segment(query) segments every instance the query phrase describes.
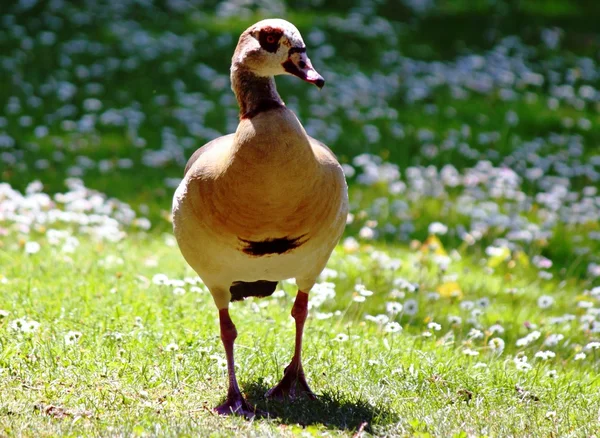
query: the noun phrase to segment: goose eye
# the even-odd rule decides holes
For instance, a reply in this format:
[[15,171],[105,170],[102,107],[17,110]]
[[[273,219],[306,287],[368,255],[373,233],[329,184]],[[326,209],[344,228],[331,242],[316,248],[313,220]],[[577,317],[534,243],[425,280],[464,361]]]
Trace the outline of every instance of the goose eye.
[[284,32],[279,29],[269,27],[260,31],[258,39],[260,44],[263,49],[271,53],[276,53],[279,48],[279,41],[283,33]]

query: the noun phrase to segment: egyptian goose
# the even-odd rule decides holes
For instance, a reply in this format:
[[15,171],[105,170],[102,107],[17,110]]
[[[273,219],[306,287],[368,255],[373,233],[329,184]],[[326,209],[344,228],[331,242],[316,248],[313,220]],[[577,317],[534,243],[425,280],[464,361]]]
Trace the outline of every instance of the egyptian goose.
[[220,331],[227,359],[229,386],[226,401],[214,410],[221,414],[235,413],[252,417],[255,410],[242,396],[235,375],[233,347],[237,332],[228,312],[229,303],[252,296],[263,297],[273,294],[279,280],[294,278],[299,289],[291,313],[297,326],[294,355],[279,384],[267,392],[266,397],[278,398],[302,396],[315,397],[307,384],[301,362],[301,349],[304,324],[308,313],[308,295],[344,231],[348,210],[347,187],[342,168],[329,148],[308,135],[294,113],[285,106],[276,89],[274,75],[291,74],[322,88],[325,81],[313,68],[300,33],[291,23],[280,19],[269,19],[258,22],[242,33],[232,59],[231,72],[232,87],[240,107],[240,121],[236,132],[213,140],[196,151],[187,164],[184,178],[175,193],[173,203],[174,232],[183,256],[207,286],[219,311]]

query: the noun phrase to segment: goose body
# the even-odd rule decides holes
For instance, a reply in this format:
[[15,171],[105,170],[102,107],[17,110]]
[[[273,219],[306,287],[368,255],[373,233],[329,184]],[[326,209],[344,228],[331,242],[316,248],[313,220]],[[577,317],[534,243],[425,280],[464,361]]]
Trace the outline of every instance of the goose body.
[[284,107],[263,112],[251,119],[242,120],[236,133],[219,138],[202,147],[189,164],[184,179],[175,193],[173,209],[175,232],[182,254],[212,292],[217,307],[222,308],[231,300],[229,288],[236,282],[278,281],[295,277],[301,291],[309,291],[325,265],[345,226],[348,206],[345,180],[340,166],[332,153],[327,147],[308,136],[293,113]]
[[248,415],[252,409],[242,397],[237,385],[233,363],[233,341],[237,332],[228,312],[229,303],[250,296],[266,296],[271,294],[280,280],[295,278],[299,290],[292,313],[296,320],[297,336],[294,357],[280,384],[268,393],[272,396],[294,396],[297,389],[311,396],[300,362],[302,331],[307,311],[308,294],[325,266],[344,229],[348,210],[347,187],[342,169],[334,155],[328,147],[307,135],[296,115],[284,105],[275,88],[274,74],[291,74],[322,87],[324,80],[312,67],[299,33],[290,23],[282,20],[263,20],[242,33],[232,61],[232,86],[240,106],[240,122],[235,133],[215,139],[196,151],[186,166],[184,178],[175,193],[173,203],[174,233],[183,256],[208,287],[219,310],[222,337],[228,360],[230,387],[226,402],[215,409],[222,414],[234,412]]

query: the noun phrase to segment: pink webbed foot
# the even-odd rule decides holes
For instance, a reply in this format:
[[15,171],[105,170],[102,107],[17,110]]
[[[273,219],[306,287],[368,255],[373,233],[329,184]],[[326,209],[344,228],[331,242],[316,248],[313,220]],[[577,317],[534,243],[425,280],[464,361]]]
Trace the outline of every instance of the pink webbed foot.
[[235,395],[237,396],[228,397],[226,401],[222,404],[214,408],[214,412],[218,413],[220,415],[237,415],[244,416],[248,418],[252,418],[256,416],[265,416],[264,412],[256,408],[249,403],[240,395]]
[[308,385],[302,368],[298,368],[289,366],[285,369],[283,379],[274,387],[268,391],[265,395],[268,399],[282,400],[287,399],[294,400],[300,397],[305,397],[311,400],[315,400],[317,398]]

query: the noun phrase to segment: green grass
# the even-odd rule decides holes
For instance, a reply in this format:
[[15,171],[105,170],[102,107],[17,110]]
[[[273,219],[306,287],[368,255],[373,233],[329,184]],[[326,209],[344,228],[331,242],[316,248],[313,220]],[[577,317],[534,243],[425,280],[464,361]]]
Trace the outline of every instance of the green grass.
[[[235,110],[228,89],[213,89],[217,80],[195,74],[200,62],[226,77],[239,32],[262,15],[255,7],[246,18],[217,17],[213,0],[184,13],[168,11],[165,5],[133,7],[122,15],[108,4],[90,5],[91,21],[75,26],[68,19],[84,7],[73,3],[57,12],[65,24],[56,32],[57,44],[22,51],[22,41],[0,28],[0,53],[21,63],[14,73],[0,68],[0,102],[5,122],[0,129],[16,141],[0,151],[15,155],[10,163],[0,154],[0,180],[23,192],[32,181],[42,181],[44,194],[65,193],[65,178],[75,173],[108,204],[107,197],[125,202],[153,224],[147,232],[120,219],[119,229],[128,235],[118,242],[94,239],[85,228],[68,222],[42,223],[40,211],[21,208],[22,218],[7,220],[6,185],[0,189],[0,436],[352,436],[361,430],[364,436],[590,436],[600,429],[600,351],[585,347],[600,339],[590,318],[597,320],[599,278],[588,272],[593,263],[600,263],[600,225],[596,217],[569,224],[578,211],[564,198],[556,212],[536,197],[551,190],[523,178],[516,189],[531,201],[529,207],[486,182],[440,188],[439,170],[450,163],[462,178],[484,160],[490,160],[494,179],[507,167],[520,174],[533,153],[542,161],[553,157],[572,170],[597,159],[600,134],[597,100],[580,107],[568,101],[551,110],[548,70],[555,70],[563,84],[571,74],[576,92],[582,84],[600,88],[599,78],[582,80],[581,56],[597,59],[600,13],[594,1],[440,2],[435,9],[419,15],[393,1],[379,2],[361,10],[367,29],[337,27],[336,18],[348,19],[350,8],[366,2],[290,2],[285,16],[301,28],[311,54],[310,31],[318,27],[336,52],[313,63],[327,74],[328,86],[319,94],[293,78],[277,79],[284,101],[294,104],[304,125],[321,119],[327,127],[337,127],[342,134],[329,144],[344,164],[366,152],[397,166],[406,187],[394,192],[387,183],[359,184],[358,176],[348,177],[353,221],[348,225],[344,243],[337,248],[322,280],[335,283],[335,296],[311,308],[305,333],[304,365],[310,385],[319,396],[316,402],[271,403],[262,395],[277,382],[292,354],[294,327],[290,312],[296,289],[285,282],[273,297],[232,304],[230,313],[237,326],[236,359],[241,387],[252,403],[272,414],[268,419],[219,418],[210,411],[225,397],[227,380],[215,306],[208,292],[185,281],[182,290],[152,282],[156,273],[181,282],[195,277],[175,246],[169,216],[172,193],[166,178],[181,178],[183,164],[174,159],[155,167],[144,164],[145,152],[162,148],[165,127],[176,137],[177,152],[184,159],[218,132],[224,134]],[[491,94],[470,92],[467,99],[454,98],[448,86],[433,88],[426,99],[411,104],[406,97],[415,76],[386,60],[386,53],[451,67],[458,57],[473,53],[483,56],[512,34],[527,44],[526,62],[546,78],[543,86],[527,88],[532,99],[502,100],[499,86]],[[83,109],[89,81],[101,85],[102,109],[132,107],[147,116],[134,133],[121,126],[99,126],[92,132],[74,132],[44,118],[67,103],[75,106],[74,121],[91,112]],[[90,80],[75,76],[74,66],[136,56],[143,48],[127,48],[134,32],[119,35],[112,24],[128,20],[161,42],[172,33],[193,38],[193,50],[169,49],[129,70],[108,71]],[[511,227],[502,222],[489,226],[477,238],[460,234],[460,226],[468,230],[491,207],[521,230],[536,227],[553,235],[517,243],[504,240]],[[103,43],[106,54],[72,53],[70,67],[61,68],[61,44],[75,38]],[[322,117],[314,110],[354,93],[356,75],[363,74],[368,93],[353,101],[354,116],[338,106]],[[30,11],[16,14],[15,21],[35,37],[45,28],[41,2]],[[71,81],[79,91],[65,102],[39,91],[45,82]],[[587,174],[567,177],[569,190],[580,199],[599,183]],[[541,30],[556,26],[564,30],[560,46],[553,51],[541,44]],[[379,75],[398,79],[398,90],[372,102]],[[82,157],[94,163],[131,159],[134,166],[107,171],[81,166]],[[72,253],[53,243],[49,229],[61,229],[79,242]],[[214,131],[191,133],[176,110],[190,106],[199,124]],[[442,221],[449,229],[433,246],[428,227]],[[38,108],[29,105],[22,77],[43,101]],[[411,175],[416,169],[428,178],[429,191],[421,191]],[[14,326],[22,318],[40,323],[30,334]],[[471,156],[443,145],[452,140],[469,145]],[[6,108],[11,98],[19,98],[24,109],[15,115]],[[372,317],[387,318],[403,327],[400,332],[387,332],[396,325],[377,324]],[[379,129],[380,139],[369,143],[364,131],[370,126]],[[533,261],[541,255],[553,260],[551,268],[538,268]],[[506,342],[503,352],[494,352],[489,343],[496,337]],[[40,242],[41,250],[33,255],[25,252],[27,242]],[[527,356],[531,369],[519,370],[515,359]],[[398,315],[386,309],[387,302],[405,305]],[[369,115],[373,109],[394,110],[396,116]],[[48,136],[36,138],[34,127],[48,126]],[[505,115],[514,110],[519,124],[509,126]],[[536,358],[535,353],[550,350],[556,354],[547,360]],[[555,300],[547,309],[537,303],[545,295]],[[560,168],[550,166],[543,176],[560,176]],[[20,126],[24,113],[34,118],[32,126]],[[361,302],[358,284],[373,292]],[[538,338],[523,346],[521,339],[539,331]],[[500,249],[502,258],[488,254],[490,245]],[[190,105],[181,103],[192,93],[200,93]],[[137,135],[146,142],[145,148],[132,145]],[[377,232],[373,239],[363,234],[366,226]],[[543,344],[557,335],[564,337],[554,345]],[[490,133],[498,133],[492,142],[479,141]],[[22,229],[26,219],[34,220],[30,231]],[[586,130],[577,124],[581,118],[590,121]],[[49,168],[37,168],[40,159],[48,160]],[[389,27],[377,23],[377,16],[387,18]],[[543,144],[532,153],[528,141]]]
[[[236,418],[219,418],[209,411],[225,396],[226,380],[216,312],[209,293],[188,291],[182,295],[173,294],[173,287],[152,284],[155,273],[166,273],[177,280],[194,274],[182,264],[177,250],[159,236],[137,235],[120,244],[96,245],[85,243],[68,260],[49,246],[33,256],[18,255],[9,241],[1,260],[8,283],[2,285],[2,307],[11,313],[0,325],[0,364],[3,389],[0,398],[3,434],[13,435],[102,435],[116,431],[128,435],[195,435],[203,433],[281,435],[303,432],[317,436],[325,432],[335,435],[352,434],[366,421],[366,431],[375,435],[450,435],[458,433],[496,435],[587,435],[597,429],[598,389],[598,362],[591,352],[585,360],[575,363],[573,346],[558,346],[556,358],[545,361],[531,358],[553,327],[544,324],[549,316],[578,311],[573,300],[575,285],[563,286],[563,296],[552,309],[540,312],[535,303],[538,296],[558,286],[542,283],[518,268],[516,276],[485,276],[471,259],[453,263],[449,273],[456,272],[466,300],[489,297],[490,303],[479,320],[485,326],[500,322],[505,328],[506,350],[499,356],[486,346],[493,335],[486,331],[484,339],[470,339],[466,324],[449,324],[445,319],[449,314],[468,318],[469,312],[460,308],[460,301],[447,298],[427,303],[426,292],[439,286],[439,277],[421,252],[383,247],[378,249],[404,262],[398,272],[382,266],[371,257],[375,249],[364,246],[352,257],[337,250],[329,266],[347,277],[336,281],[337,296],[311,312],[305,336],[305,370],[320,400],[281,404],[267,403],[261,395],[278,380],[290,356],[294,325],[289,315],[295,291],[289,284],[277,298],[233,304],[231,312],[239,332],[236,354],[240,384],[253,403],[272,412],[274,417],[250,422]],[[376,323],[363,320],[363,314],[383,314],[396,277],[406,278],[422,285],[417,293],[404,292],[420,303],[418,314],[396,316],[405,329],[398,333],[385,333]],[[515,340],[526,334],[525,321],[541,324],[542,338],[526,348],[515,348]],[[21,335],[8,328],[10,320],[25,316],[42,323],[36,333]],[[359,281],[376,292],[363,303],[354,302],[352,283]],[[575,322],[559,329],[574,343],[586,343]],[[517,370],[512,359],[518,353],[527,354],[534,368],[526,373]],[[444,327],[429,337],[421,336],[430,321],[438,321]],[[82,333],[78,343],[68,346],[64,336],[72,330]],[[319,320],[315,313],[335,312],[330,319]],[[472,358],[462,352],[468,347],[480,354]],[[506,294],[512,286],[522,290],[517,296]],[[144,266],[149,258],[158,263],[157,268]],[[548,370],[557,370],[557,377],[547,377]],[[169,352],[167,345],[175,343],[179,349]],[[112,258],[118,263],[100,266]]]

